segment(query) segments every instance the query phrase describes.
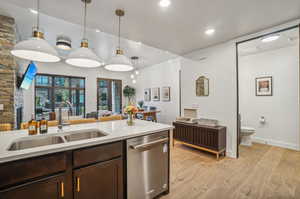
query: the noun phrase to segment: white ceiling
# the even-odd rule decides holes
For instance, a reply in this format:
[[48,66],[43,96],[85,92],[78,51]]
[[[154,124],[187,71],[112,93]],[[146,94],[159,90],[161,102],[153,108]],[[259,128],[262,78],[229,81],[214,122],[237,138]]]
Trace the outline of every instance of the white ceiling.
[[[43,13],[40,18],[40,24],[45,33],[45,38],[51,45],[55,46],[57,35],[63,34],[69,36],[72,40],[72,47],[75,48],[79,47],[82,36],[82,26],[60,19],[46,15]],[[126,39],[122,39],[120,44],[128,57],[137,56],[140,58],[137,66],[139,68],[154,65],[171,59],[173,59],[178,56],[167,51],[159,49],[130,40]],[[35,24],[36,20],[36,15],[32,14],[29,9],[20,7],[9,3],[0,2],[0,14],[8,15],[14,17],[16,22],[18,34],[21,38],[18,39],[22,40],[31,37],[32,28]],[[117,37],[111,34],[102,32],[98,33],[93,29],[88,29],[87,35],[90,42],[90,46],[96,53],[100,57],[107,63],[115,52],[117,45]],[[69,52],[64,52],[57,49],[63,59]]]
[[262,42],[262,38],[260,38],[248,41],[249,42],[244,42],[238,45],[238,50],[239,56],[245,56],[264,52],[274,50],[291,46],[298,45],[299,43],[299,28],[296,28],[288,30],[278,33],[280,36],[280,38],[276,40],[271,42],[265,43]]
[[[93,0],[92,4],[89,8],[88,21],[89,28],[97,28],[105,32],[115,34],[117,31],[117,19],[114,14],[115,8],[123,8],[127,12],[123,22],[122,37],[143,43],[157,48],[166,50],[177,54],[182,55],[197,49],[202,48],[226,41],[244,35],[255,32],[292,20],[300,18],[300,0],[172,0],[171,6],[163,9],[158,6],[159,0]],[[41,9],[43,13],[77,24],[82,24],[82,5],[81,0],[41,0]],[[10,0],[9,2],[24,8],[34,8],[36,0]],[[204,30],[211,27],[216,29],[215,35],[211,36],[205,36]]]

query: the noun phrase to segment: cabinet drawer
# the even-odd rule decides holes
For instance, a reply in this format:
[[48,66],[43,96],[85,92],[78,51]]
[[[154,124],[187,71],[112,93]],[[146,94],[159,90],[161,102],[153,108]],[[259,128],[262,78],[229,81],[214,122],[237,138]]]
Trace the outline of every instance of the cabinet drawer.
[[109,160],[113,158],[114,158],[122,156],[123,146],[122,142],[118,142],[116,143],[108,144],[89,148],[81,149],[74,151],[73,156],[73,163],[74,167],[78,167],[91,164],[97,162]]
[[0,165],[0,174],[1,178],[0,183],[0,188],[11,185],[24,182],[31,179],[56,173],[61,172],[66,170],[66,153],[58,153],[60,154],[55,154],[43,156],[35,158],[26,159]]

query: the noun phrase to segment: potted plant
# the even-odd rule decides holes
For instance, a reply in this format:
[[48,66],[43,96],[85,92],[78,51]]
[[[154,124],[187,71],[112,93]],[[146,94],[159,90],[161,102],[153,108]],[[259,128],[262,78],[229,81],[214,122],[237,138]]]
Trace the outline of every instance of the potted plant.
[[124,97],[128,98],[128,104],[131,104],[132,103],[132,99],[133,99],[136,93],[136,92],[135,88],[131,87],[127,85],[127,86],[124,87],[123,92]]

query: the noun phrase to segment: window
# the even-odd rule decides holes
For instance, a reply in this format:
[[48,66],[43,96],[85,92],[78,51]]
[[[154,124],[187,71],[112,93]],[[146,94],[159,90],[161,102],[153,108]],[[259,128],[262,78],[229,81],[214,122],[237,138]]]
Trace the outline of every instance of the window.
[[[51,113],[57,113],[58,109],[62,102],[69,102],[72,106],[70,113],[71,113],[71,116],[84,116],[85,112],[85,78],[64,76],[50,75],[38,74],[35,79],[35,111],[36,119],[39,120],[43,116],[49,120],[54,119]],[[67,106],[63,108],[68,110],[71,108]]]
[[114,113],[121,113],[122,111],[122,80],[108,79],[98,78],[97,85],[97,109],[101,111],[110,111]]

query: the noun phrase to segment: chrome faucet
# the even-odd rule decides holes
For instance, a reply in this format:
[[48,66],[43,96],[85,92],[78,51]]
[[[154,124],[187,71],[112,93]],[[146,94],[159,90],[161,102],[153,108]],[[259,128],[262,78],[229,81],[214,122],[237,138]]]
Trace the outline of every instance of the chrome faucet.
[[69,107],[68,114],[68,121],[71,113],[72,115],[72,106],[73,106],[71,102],[67,101],[65,101],[63,102],[59,105],[58,118],[58,131],[62,131],[63,127],[64,126],[71,125],[68,123],[64,123],[62,117],[62,109],[64,105],[67,105]]

